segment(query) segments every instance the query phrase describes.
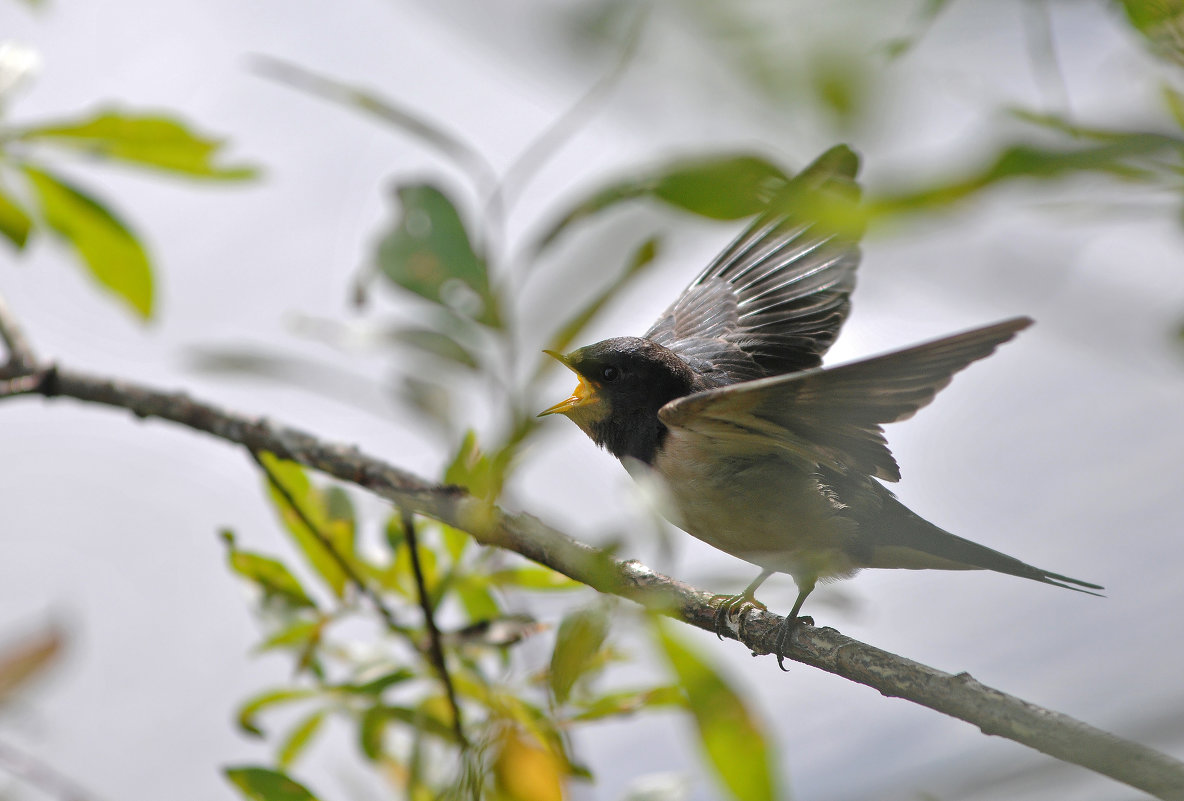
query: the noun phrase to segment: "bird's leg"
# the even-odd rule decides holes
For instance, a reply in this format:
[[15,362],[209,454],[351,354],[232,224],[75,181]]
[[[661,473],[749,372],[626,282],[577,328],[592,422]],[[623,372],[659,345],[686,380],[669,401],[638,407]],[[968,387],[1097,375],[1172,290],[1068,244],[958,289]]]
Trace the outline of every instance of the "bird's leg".
[[738,626],[742,628],[744,616],[750,609],[755,608],[766,610],[766,606],[755,598],[755,592],[759,587],[774,571],[770,570],[762,570],[761,574],[739,595],[716,595],[712,597],[712,602],[719,602],[715,617],[715,627],[717,636],[722,640],[727,621],[734,612],[738,612],[739,620]]
[[813,618],[807,616],[799,617],[798,614],[807,596],[814,590],[816,583],[816,577],[807,577],[803,578],[795,576],[795,581],[798,585],[799,592],[793,607],[779,630],[775,649],[778,665],[783,671],[787,671],[783,664],[785,650],[794,628],[804,623],[810,625],[814,624]]

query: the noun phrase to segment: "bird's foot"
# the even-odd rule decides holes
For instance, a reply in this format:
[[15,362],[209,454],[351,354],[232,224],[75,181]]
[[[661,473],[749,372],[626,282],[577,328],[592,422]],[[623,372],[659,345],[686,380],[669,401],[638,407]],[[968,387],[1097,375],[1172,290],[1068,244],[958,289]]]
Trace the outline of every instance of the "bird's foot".
[[768,608],[753,596],[742,593],[737,595],[716,595],[711,598],[712,603],[717,603],[715,618],[715,630],[717,635],[722,641],[725,631],[731,631],[728,622],[733,616],[737,617],[737,635],[741,631],[746,614],[754,608],[765,612]]
[[779,668],[784,672],[788,672],[783,663],[786,653],[787,646],[794,630],[800,626],[805,625],[814,626],[814,619],[809,616],[791,616],[786,617],[779,629],[774,652],[776,656]]

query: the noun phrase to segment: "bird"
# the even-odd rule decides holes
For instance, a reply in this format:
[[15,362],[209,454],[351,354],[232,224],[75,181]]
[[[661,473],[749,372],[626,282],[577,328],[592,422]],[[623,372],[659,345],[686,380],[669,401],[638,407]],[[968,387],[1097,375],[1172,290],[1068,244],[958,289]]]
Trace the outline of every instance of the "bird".
[[754,594],[772,573],[790,574],[799,591],[775,647],[779,666],[793,627],[813,619],[797,617],[819,580],[846,578],[865,568],[990,570],[1094,595],[1102,586],[1045,570],[948,532],[908,509],[883,483],[900,481],[900,470],[887,445],[882,426],[908,418],[932,401],[958,371],[989,355],[1034,321],[1017,317],[881,355],[823,368],[822,361],[849,313],[860,255],[860,226],[843,221],[842,209],[857,209],[859,157],[847,146],[838,144],[788,181],[759,216],[692,281],[644,335],[609,338],[566,353],[544,351],[575,373],[579,383],[571,396],[538,414],[566,416],[636,475],[638,470],[658,478],[668,500],[663,512],[672,523],[707,544],[759,567],[759,576],[738,595],[717,596],[717,635],[730,616],[766,608]]

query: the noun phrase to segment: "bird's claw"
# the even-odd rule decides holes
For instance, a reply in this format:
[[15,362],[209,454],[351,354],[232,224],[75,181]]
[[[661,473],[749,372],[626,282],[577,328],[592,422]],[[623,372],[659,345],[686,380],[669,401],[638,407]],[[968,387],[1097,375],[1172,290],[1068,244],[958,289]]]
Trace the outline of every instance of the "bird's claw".
[[774,651],[779,668],[784,672],[788,672],[783,663],[787,646],[794,630],[803,625],[814,626],[814,619],[809,616],[789,616],[784,619],[784,623],[780,626]]
[[751,596],[742,593],[737,595],[714,595],[710,601],[717,604],[715,618],[715,632],[720,640],[724,639],[724,631],[730,631],[729,620],[734,616],[738,618],[737,629],[737,635],[742,629],[746,614],[753,609],[768,610],[765,605]]

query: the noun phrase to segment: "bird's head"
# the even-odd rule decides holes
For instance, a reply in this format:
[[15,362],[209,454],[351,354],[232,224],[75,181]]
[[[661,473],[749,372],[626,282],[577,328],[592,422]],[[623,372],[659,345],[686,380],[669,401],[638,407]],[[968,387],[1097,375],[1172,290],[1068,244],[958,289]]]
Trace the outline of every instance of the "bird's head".
[[629,456],[650,463],[665,430],[657,416],[658,411],[665,403],[692,392],[695,376],[688,364],[668,349],[648,339],[631,337],[604,340],[564,355],[553,351],[544,351],[576,373],[579,381],[571,396],[540,413],[539,417],[559,412],[575,422],[594,442],[619,457]]

